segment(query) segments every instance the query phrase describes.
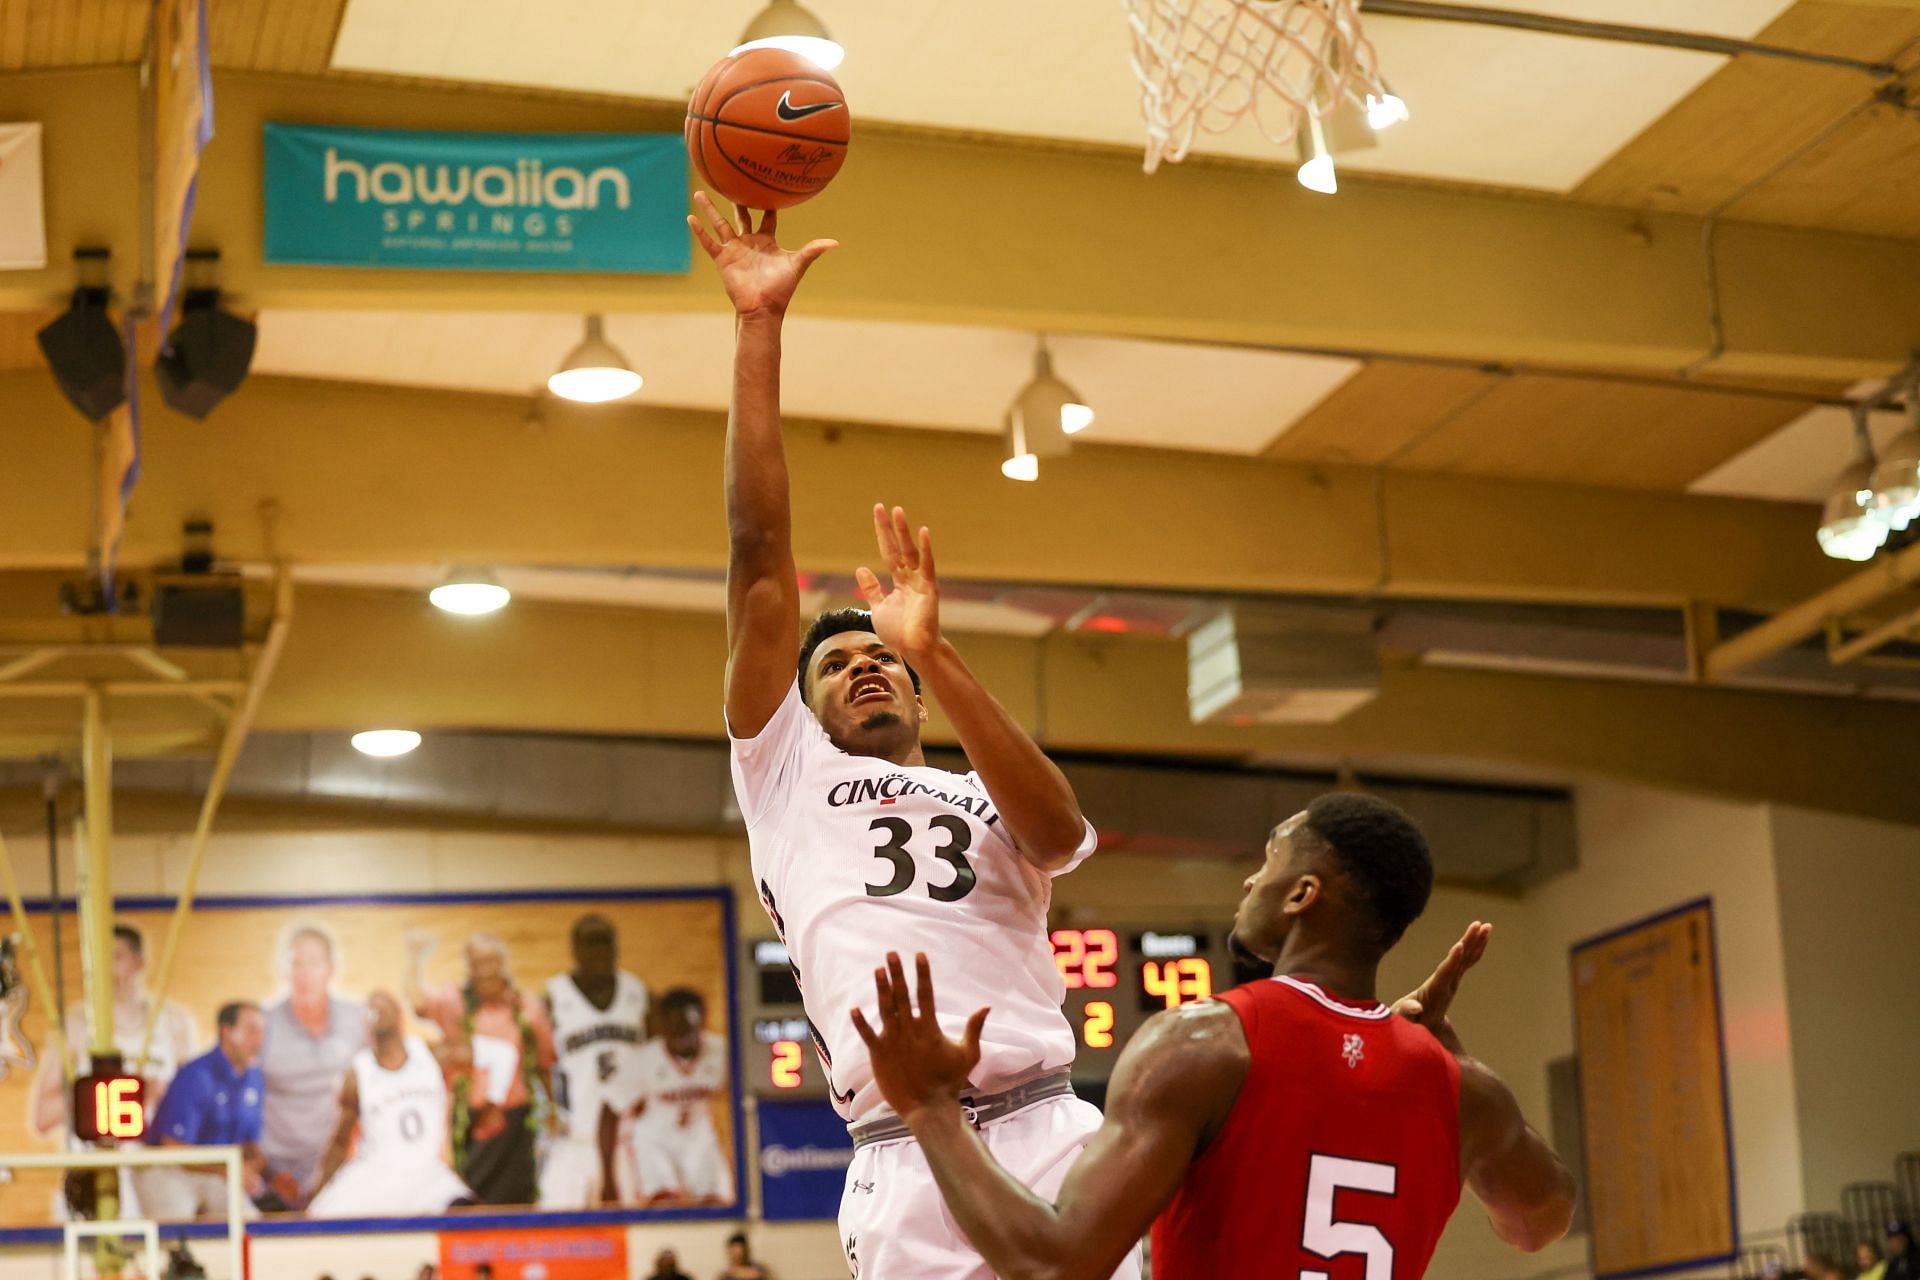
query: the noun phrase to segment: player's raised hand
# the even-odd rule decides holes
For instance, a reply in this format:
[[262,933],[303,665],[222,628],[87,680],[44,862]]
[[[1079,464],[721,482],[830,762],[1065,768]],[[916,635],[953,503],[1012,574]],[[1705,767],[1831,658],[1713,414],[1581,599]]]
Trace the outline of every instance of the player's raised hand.
[[1452,1030],[1448,1014],[1463,977],[1485,955],[1493,925],[1476,921],[1471,924],[1428,978],[1413,991],[1394,1003],[1394,1013],[1426,1026],[1447,1048],[1456,1053],[1460,1052],[1459,1042]]
[[696,192],[693,197],[697,211],[686,219],[697,240],[715,264],[738,315],[784,313],[803,275],[820,256],[838,245],[836,240],[813,240],[798,250],[785,250],[776,242],[777,211],[764,212],[758,227],[754,227],[752,211],[737,204],[734,209],[739,226],[715,208],[704,192]]
[[875,632],[883,642],[900,650],[910,661],[930,653],[940,640],[939,595],[930,531],[922,526],[915,538],[902,508],[875,504],[874,524],[881,561],[893,580],[892,590],[887,590],[869,567],[862,565],[856,572],[857,586],[871,613]]
[[852,1012],[852,1022],[868,1047],[875,1080],[889,1106],[904,1120],[922,1106],[954,1102],[968,1086],[970,1075],[980,1060],[980,1037],[989,1009],[981,1008],[970,1017],[962,1041],[949,1040],[938,1024],[930,967],[925,953],[915,955],[919,1010],[915,1013],[899,953],[889,952],[886,967],[874,971],[881,1029],[876,1032],[857,1007]]

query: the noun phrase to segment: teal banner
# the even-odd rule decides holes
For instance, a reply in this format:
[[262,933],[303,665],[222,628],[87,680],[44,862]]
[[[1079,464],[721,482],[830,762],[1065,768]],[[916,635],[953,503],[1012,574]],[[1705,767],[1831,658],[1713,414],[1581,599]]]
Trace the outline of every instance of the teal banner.
[[692,249],[685,221],[689,196],[688,163],[681,134],[495,134],[363,129],[268,123],[265,127],[264,258],[268,263],[461,270],[650,273],[688,272]]

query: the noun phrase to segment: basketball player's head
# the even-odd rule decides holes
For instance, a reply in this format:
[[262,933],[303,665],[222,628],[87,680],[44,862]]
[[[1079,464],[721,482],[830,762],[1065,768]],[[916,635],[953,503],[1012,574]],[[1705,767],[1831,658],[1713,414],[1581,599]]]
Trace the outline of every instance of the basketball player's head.
[[699,1052],[706,1021],[705,999],[688,987],[676,987],[666,992],[660,1000],[659,1009],[661,1035],[671,1053],[683,1059],[696,1057]]
[[286,938],[283,961],[290,991],[297,1000],[307,1001],[324,998],[327,994],[336,971],[333,939],[327,931],[315,924],[303,924],[292,930]]
[[1271,832],[1262,867],[1245,882],[1246,893],[1235,916],[1234,937],[1238,944],[1263,960],[1274,961],[1291,940],[1329,949],[1354,962],[1374,963],[1400,939],[1408,925],[1425,909],[1434,877],[1431,855],[1418,827],[1398,807],[1372,796],[1345,792],[1323,795]]
[[872,630],[871,614],[855,609],[838,609],[819,614],[809,627],[800,649],[798,669],[801,696],[836,747],[851,754],[889,757],[916,744],[927,713],[920,696],[920,678],[905,661]]
[[572,927],[570,938],[571,950],[576,970],[581,976],[605,980],[614,976],[617,962],[617,941],[614,926],[605,917],[598,914],[588,914],[579,918]]
[[400,1004],[393,995],[381,989],[372,993],[368,998],[367,1006],[369,1027],[375,1040],[384,1040],[400,1035],[403,1030],[403,1016]]
[[111,972],[116,999],[127,999],[138,993],[138,978],[144,967],[144,936],[132,926],[123,923],[114,925],[112,933]]
[[506,998],[511,989],[506,944],[499,938],[490,934],[475,934],[469,940],[466,951],[469,982],[474,994],[482,1001],[492,1001]]
[[234,1065],[243,1069],[254,1064],[258,1059],[264,1044],[265,1036],[264,1016],[259,1006],[249,1001],[233,1001],[219,1008],[216,1021],[219,1046],[223,1053]]

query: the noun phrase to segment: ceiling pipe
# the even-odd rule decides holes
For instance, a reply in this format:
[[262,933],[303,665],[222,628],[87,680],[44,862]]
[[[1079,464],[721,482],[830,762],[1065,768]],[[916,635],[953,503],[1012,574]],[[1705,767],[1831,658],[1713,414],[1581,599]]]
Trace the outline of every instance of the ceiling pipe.
[[1901,73],[1891,62],[1876,62],[1702,33],[1589,21],[1550,15],[1417,0],[1361,0],[1363,14],[1467,23],[1590,39],[1664,47],[1731,56],[1747,54],[1845,68],[1880,79],[1892,79]]
[[1712,648],[1705,655],[1702,667],[1707,680],[1723,679],[1821,632],[1829,623],[1876,604],[1899,591],[1920,582],[1920,542],[1892,555],[1883,555],[1862,572]]

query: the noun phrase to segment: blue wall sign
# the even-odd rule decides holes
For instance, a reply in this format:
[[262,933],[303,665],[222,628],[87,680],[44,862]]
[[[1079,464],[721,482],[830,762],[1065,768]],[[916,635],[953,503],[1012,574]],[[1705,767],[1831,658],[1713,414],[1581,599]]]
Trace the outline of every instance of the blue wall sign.
[[432,269],[638,273],[688,272],[692,250],[685,222],[690,184],[684,142],[680,134],[500,134],[407,131],[268,123],[265,127],[264,259],[267,263]]
[[844,1122],[824,1100],[764,1100],[758,1103],[759,1161],[763,1215],[766,1220],[836,1220],[848,1167],[853,1157],[853,1146]]

